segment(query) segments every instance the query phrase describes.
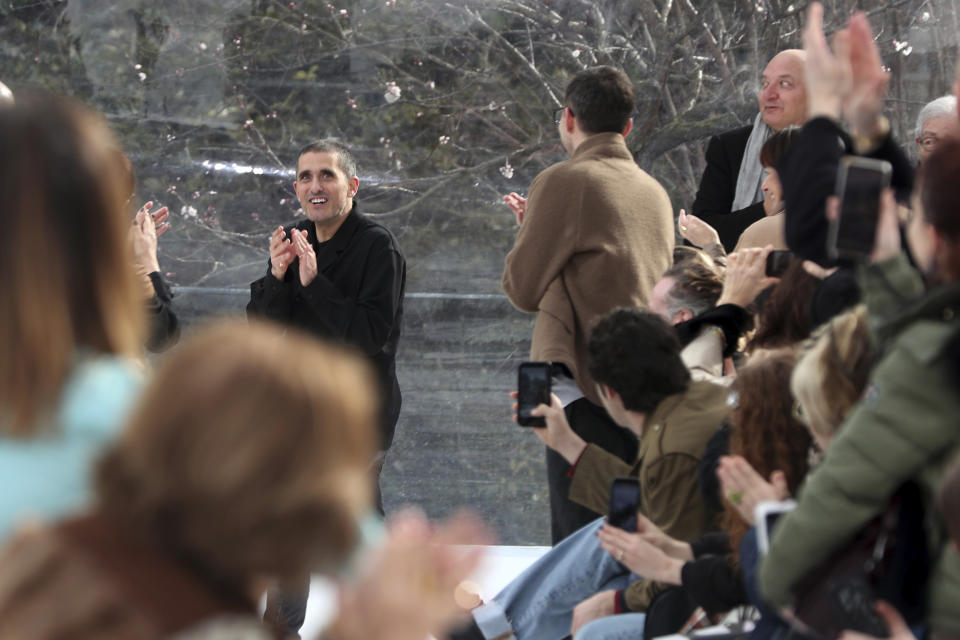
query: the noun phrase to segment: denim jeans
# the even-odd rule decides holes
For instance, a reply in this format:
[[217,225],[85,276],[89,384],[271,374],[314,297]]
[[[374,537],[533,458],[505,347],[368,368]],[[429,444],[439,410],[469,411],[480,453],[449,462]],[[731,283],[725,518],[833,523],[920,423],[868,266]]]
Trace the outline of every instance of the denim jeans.
[[620,615],[604,617],[593,621],[583,626],[575,636],[573,640],[643,640],[644,634],[644,623],[647,615],[643,613],[626,613]]
[[604,523],[604,518],[599,518],[568,537],[542,557],[507,586],[492,601],[472,611],[474,619],[486,639],[492,639],[506,633],[513,633],[517,640],[555,640],[569,636],[573,610],[576,605],[600,591],[623,589],[638,578],[606,552],[599,544],[597,533]]

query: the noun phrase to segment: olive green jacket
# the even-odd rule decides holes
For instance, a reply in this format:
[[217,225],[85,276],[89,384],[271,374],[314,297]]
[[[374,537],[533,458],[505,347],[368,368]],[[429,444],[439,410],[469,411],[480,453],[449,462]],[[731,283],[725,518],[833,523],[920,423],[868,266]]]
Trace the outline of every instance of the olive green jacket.
[[[957,553],[946,544],[945,527],[932,502],[946,466],[960,449],[960,390],[950,374],[943,351],[946,344],[960,329],[960,282],[932,290],[898,316],[886,321],[878,317],[875,327],[884,356],[873,372],[863,401],[853,409],[834,438],[820,466],[807,478],[796,509],[781,519],[759,572],[760,590],[771,603],[783,606],[791,601],[791,587],[847,543],[864,525],[883,511],[893,493],[907,480],[917,481],[924,495],[930,548],[937,552],[930,584],[930,607],[927,619],[935,633],[960,636],[960,562]],[[916,275],[902,257],[874,267],[861,282],[868,309],[877,310],[876,302],[895,303],[897,283],[905,294],[916,290]]]
[[[667,397],[646,418],[640,442],[638,460],[633,466],[592,444],[588,445],[574,469],[569,498],[596,512],[605,513],[609,504],[611,483],[616,477],[635,476],[640,480],[640,511],[654,523],[672,537],[686,541],[698,539],[712,524],[711,517],[700,493],[698,482],[698,466],[708,440],[718,429],[729,410],[725,401],[729,391],[726,387],[703,381],[691,383],[685,392]],[[641,580],[632,584],[625,592],[625,601],[630,611],[645,611],[652,599],[663,587],[651,580]]]

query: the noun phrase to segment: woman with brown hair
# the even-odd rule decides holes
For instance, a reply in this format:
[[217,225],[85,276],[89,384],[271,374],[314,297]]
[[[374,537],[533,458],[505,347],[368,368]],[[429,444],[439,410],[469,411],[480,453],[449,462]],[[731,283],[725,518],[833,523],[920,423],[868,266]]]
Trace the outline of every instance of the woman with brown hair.
[[[335,576],[361,547],[361,529],[371,511],[372,486],[368,468],[374,449],[374,417],[378,408],[367,366],[352,354],[301,335],[264,325],[227,322],[202,331],[185,342],[162,363],[132,416],[129,427],[103,457],[96,470],[96,504],[87,514],[17,537],[0,558],[0,638],[162,638],[180,633],[231,629],[231,637],[263,637],[267,634],[254,614],[257,597],[271,581],[317,571]],[[476,563],[478,553],[446,554],[432,547],[477,525],[461,522],[434,535],[409,517],[378,554],[371,554],[376,575],[359,581],[360,596],[346,596],[347,609],[335,625],[335,638],[422,638],[431,627],[450,621],[454,587]]]
[[81,506],[87,498],[89,461],[115,435],[141,382],[133,361],[143,345],[143,309],[134,277],[128,237],[130,222],[124,211],[126,195],[114,165],[114,143],[104,120],[67,99],[49,95],[22,93],[15,104],[0,110],[0,215],[4,232],[0,236],[0,383],[0,484],[17,489],[0,492],[0,540],[4,540],[17,521],[27,516],[54,517]]

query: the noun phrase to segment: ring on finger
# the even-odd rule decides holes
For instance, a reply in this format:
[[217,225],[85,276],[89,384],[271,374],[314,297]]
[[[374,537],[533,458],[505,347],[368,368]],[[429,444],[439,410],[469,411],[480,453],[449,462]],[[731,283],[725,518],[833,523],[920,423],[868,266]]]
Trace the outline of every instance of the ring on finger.
[[732,491],[728,493],[728,501],[735,505],[739,505],[742,501],[742,493],[739,491]]

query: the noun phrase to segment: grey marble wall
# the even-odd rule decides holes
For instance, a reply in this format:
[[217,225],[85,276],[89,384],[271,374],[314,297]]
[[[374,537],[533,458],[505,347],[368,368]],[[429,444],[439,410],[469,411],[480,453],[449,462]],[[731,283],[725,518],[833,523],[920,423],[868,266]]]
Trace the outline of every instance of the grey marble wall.
[[[360,206],[395,231],[409,263],[407,317],[398,361],[405,399],[397,440],[384,475],[388,508],[415,502],[435,516],[472,504],[499,528],[504,543],[544,543],[548,540],[541,448],[535,438],[512,424],[506,395],[528,347],[532,318],[514,310],[500,295],[499,273],[515,232],[512,214],[498,201],[509,190],[525,191],[536,173],[562,157],[551,115],[571,74],[591,64],[613,64],[625,69],[637,85],[638,110],[629,144],[639,164],[665,184],[677,209],[692,203],[708,135],[745,122],[755,113],[755,92],[760,69],[776,50],[799,45],[800,5],[778,0],[689,2],[586,0],[181,0],[0,0],[0,78],[17,92],[38,86],[76,96],[104,113],[139,173],[139,198],[170,206],[172,229],[161,240],[161,267],[180,292],[177,301],[188,323],[243,310],[247,285],[264,271],[269,230],[300,215],[290,184],[296,149],[313,138],[336,135],[355,147],[361,169]],[[855,5],[869,11],[887,67],[892,69],[889,114],[899,137],[910,141],[912,120],[924,101],[950,91],[959,25],[955,0],[827,1],[827,23],[835,29]]]

